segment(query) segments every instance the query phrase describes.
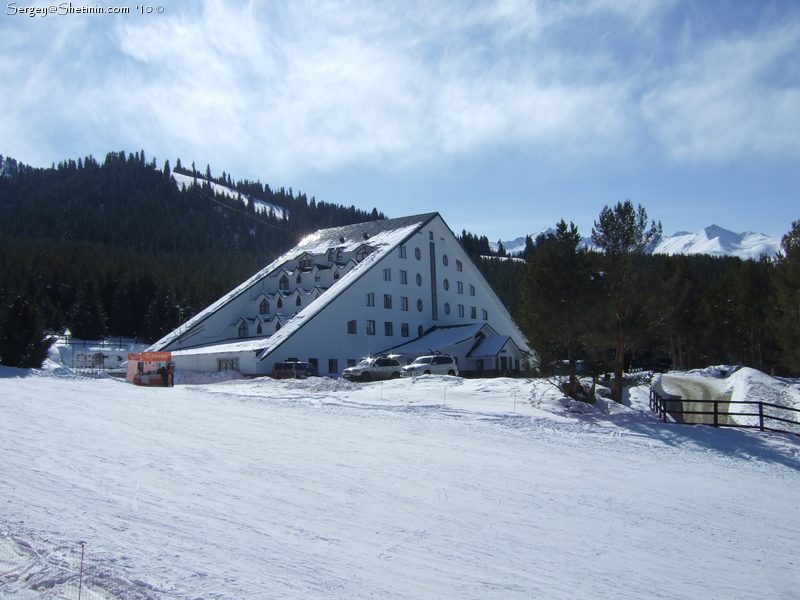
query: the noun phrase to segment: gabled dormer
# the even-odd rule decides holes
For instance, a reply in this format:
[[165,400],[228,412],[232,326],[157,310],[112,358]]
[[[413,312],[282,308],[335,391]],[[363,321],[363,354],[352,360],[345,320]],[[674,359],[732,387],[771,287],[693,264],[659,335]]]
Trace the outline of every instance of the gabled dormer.
[[300,270],[306,271],[312,269],[315,263],[314,255],[308,252],[305,252],[298,257],[298,266]]
[[361,244],[357,249],[355,255],[356,261],[359,262],[363,261],[368,255],[374,251],[374,248],[367,244]]

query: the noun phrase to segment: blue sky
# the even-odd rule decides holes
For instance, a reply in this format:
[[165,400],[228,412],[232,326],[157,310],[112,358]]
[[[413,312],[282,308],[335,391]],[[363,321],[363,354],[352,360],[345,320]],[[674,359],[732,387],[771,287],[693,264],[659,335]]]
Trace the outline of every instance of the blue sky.
[[145,149],[148,159],[195,162],[199,168],[302,191],[321,200],[382,210],[391,217],[437,210],[457,233],[465,229],[496,241],[539,231],[562,218],[575,222],[586,236],[603,206],[630,198],[663,223],[665,235],[715,224],[738,232],[750,230],[781,237],[800,216],[800,6],[797,2],[633,0],[434,2],[295,1],[289,2],[163,1],[163,13],[141,14],[123,0],[114,4],[72,2],[72,6],[130,6],[128,15],[69,14],[23,15],[19,9],[48,4],[8,3],[0,17],[0,152],[36,167],[91,154],[100,159],[109,151]]

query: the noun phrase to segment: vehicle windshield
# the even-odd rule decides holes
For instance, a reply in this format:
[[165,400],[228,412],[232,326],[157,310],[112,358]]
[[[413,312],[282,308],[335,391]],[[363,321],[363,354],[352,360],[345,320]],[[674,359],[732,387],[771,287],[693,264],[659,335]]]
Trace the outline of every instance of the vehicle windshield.
[[432,357],[420,357],[416,359],[415,359],[413,363],[411,364],[430,364],[432,359]]
[[362,367],[366,367],[370,366],[371,362],[371,360],[367,359],[363,359],[355,366]]

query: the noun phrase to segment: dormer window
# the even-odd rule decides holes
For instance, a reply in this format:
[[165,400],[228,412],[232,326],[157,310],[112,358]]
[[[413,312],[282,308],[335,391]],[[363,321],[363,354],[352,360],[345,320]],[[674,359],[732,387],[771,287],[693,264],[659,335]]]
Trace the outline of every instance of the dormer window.
[[302,282],[301,275],[298,273],[296,277],[296,282],[297,284],[301,284]]
[[336,260],[338,261],[342,261],[343,256],[342,251],[341,249],[337,249]]
[[334,258],[334,252],[332,248],[328,253],[327,256],[327,261],[329,262],[333,262]]
[[279,289],[282,290],[288,290],[289,286],[289,281],[287,276],[283,275],[279,281]]
[[265,314],[269,314],[270,308],[269,302],[266,299],[262,299],[262,300],[259,306],[259,313],[263,315]]
[[335,271],[334,272],[333,279],[336,280],[338,280],[340,276],[339,271],[337,270]]
[[280,308],[278,309],[283,308],[283,303],[281,298],[279,298],[277,302],[277,307]]
[[257,326],[256,334],[261,335],[263,332],[262,326],[260,322],[259,322]]
[[298,295],[296,298],[296,306],[301,306],[301,297]]
[[313,259],[311,255],[307,254],[300,258],[299,265],[300,269],[308,269],[312,268],[313,264]]
[[238,331],[239,338],[247,338],[249,330],[246,322],[242,321],[239,326]]
[[363,245],[357,250],[356,255],[356,260],[359,262],[363,261],[371,252],[373,250],[369,246]]

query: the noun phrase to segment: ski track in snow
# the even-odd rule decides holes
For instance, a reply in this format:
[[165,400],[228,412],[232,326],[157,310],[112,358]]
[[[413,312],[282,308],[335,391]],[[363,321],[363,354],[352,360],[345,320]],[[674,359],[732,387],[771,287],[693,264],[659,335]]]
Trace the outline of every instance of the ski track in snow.
[[[306,598],[429,598],[788,599],[797,597],[800,548],[800,444],[791,438],[731,430],[665,425],[641,408],[646,389],[632,394],[635,407],[606,414],[556,413],[552,395],[523,380],[469,380],[435,377],[358,385],[328,380],[291,381],[255,380],[159,389],[138,388],[118,381],[9,375],[0,377],[0,455],[3,465],[0,492],[0,558],[24,555],[20,541],[45,554],[73,552],[85,540],[90,568],[114,574],[94,581],[108,598],[215,599]],[[30,557],[0,568],[0,597],[17,597],[28,587],[1,573],[34,570]]]

